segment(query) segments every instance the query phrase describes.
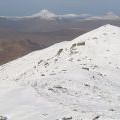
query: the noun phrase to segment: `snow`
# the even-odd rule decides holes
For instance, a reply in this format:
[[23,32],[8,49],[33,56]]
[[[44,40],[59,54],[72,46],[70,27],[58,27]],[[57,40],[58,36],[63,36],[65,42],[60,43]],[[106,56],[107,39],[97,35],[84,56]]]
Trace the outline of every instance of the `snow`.
[[58,16],[53,13],[45,9],[46,10],[42,10],[42,11],[31,16],[32,17],[40,17],[41,19],[50,20],[55,20],[57,17]]
[[20,16],[22,17],[18,16],[13,17],[11,16],[0,16],[0,18],[4,18],[14,21],[18,20],[31,19],[37,18],[39,19],[51,21],[62,20],[70,20],[74,21],[89,20],[120,20],[120,16],[112,12],[109,12],[104,15],[101,15],[97,16],[86,13],[77,14],[73,13],[64,14],[60,15],[61,14],[56,14],[46,9],[44,9],[39,12],[29,16]]
[[93,16],[88,18],[88,19],[95,20],[95,19],[98,20],[120,20],[120,16],[119,16],[112,12],[109,12],[104,15],[102,16]]
[[7,117],[10,120],[65,120],[63,119],[70,120],[68,119],[77,120],[119,120],[120,116],[120,78],[120,46],[120,28],[115,26],[110,25],[106,25],[83,35],[71,41],[59,43],[52,46],[43,50],[33,52],[23,57],[8,63],[4,65],[0,66],[0,114]]

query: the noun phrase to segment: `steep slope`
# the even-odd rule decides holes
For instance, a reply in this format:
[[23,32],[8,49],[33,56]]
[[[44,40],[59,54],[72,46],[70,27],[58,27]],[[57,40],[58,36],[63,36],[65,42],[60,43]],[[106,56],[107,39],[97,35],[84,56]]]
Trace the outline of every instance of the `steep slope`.
[[34,33],[36,32],[30,33],[23,33],[19,32],[7,31],[0,30],[0,65],[4,64],[11,61],[21,57],[36,50],[40,50],[48,47],[56,43],[61,42],[66,40],[67,41],[71,40],[80,35],[87,32],[89,30],[71,29],[67,29],[65,30],[56,31],[50,32],[42,32]]
[[[120,73],[120,46],[119,48],[120,40],[120,28],[110,25],[106,25],[99,28],[81,36],[69,42],[63,42],[52,46],[46,49],[40,51],[36,51],[23,57],[11,62],[4,65],[0,67],[0,97],[2,98],[0,101],[0,111],[2,115],[7,114],[7,117],[11,120],[34,120],[32,119],[41,120],[98,120],[118,120],[120,117],[120,79],[119,81]],[[10,101],[6,101],[7,98]]]

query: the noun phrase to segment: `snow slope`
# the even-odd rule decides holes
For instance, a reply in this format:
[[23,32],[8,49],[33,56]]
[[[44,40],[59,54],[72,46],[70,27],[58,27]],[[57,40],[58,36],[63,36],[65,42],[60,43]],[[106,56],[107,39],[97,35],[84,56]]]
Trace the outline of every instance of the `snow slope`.
[[110,25],[106,25],[99,28],[81,36],[69,42],[63,42],[52,46],[46,49],[40,51],[36,51],[16,60],[6,64],[0,67],[0,114],[7,117],[10,120],[74,120],[120,120],[120,56],[120,28]]

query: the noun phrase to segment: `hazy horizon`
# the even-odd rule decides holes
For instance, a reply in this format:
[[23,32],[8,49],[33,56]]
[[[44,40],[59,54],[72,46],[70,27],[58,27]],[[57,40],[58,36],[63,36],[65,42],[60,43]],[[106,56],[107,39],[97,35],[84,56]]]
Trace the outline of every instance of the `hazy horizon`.
[[77,14],[86,13],[96,15],[102,15],[108,12],[112,12],[116,14],[120,15],[119,10],[120,12],[120,6],[119,8],[120,2],[120,0],[83,0],[85,1],[79,0],[60,0],[62,1],[56,0],[43,0],[45,1],[39,0],[20,0],[1,0],[0,3],[0,16],[25,16],[34,14],[41,11],[41,10],[46,9],[47,9],[57,14],[62,14],[73,13]]

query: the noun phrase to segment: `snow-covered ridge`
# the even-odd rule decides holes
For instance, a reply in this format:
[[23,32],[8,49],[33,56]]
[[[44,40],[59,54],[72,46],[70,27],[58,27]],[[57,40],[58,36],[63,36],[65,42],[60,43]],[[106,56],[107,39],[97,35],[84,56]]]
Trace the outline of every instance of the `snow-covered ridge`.
[[[52,46],[43,50],[33,52],[23,57],[8,63],[0,67],[0,112],[3,116],[7,116],[11,120],[32,120],[36,117],[36,120],[95,120],[119,120],[120,116],[120,78],[120,61],[120,28],[115,26],[110,25],[106,25],[99,28],[72,40],[73,41],[59,43]],[[9,97],[10,101],[6,101]]]
[[116,20],[120,19],[120,16],[117,15],[112,12],[109,12],[104,15],[100,16],[96,16],[89,14],[79,14],[69,13],[71,14],[58,15],[46,9],[44,10],[42,10],[39,12],[30,16],[16,17],[6,17],[2,16],[0,17],[5,18],[13,20],[19,20],[24,19],[37,18],[47,20],[63,20],[61,19],[65,20],[63,19],[68,20]]
[[[61,49],[65,50],[65,49],[69,51],[67,52],[70,52],[72,45],[87,42],[85,43],[89,42],[88,43],[90,42],[89,46],[91,44],[92,46],[92,42],[97,43],[97,42],[102,44],[105,45],[104,42],[107,43],[113,42],[112,44],[114,45],[116,41],[114,40],[113,39],[114,36],[115,38],[119,39],[119,33],[120,29],[119,27],[113,26],[108,24],[108,25],[103,26],[97,29],[87,33],[79,37],[78,37],[71,41],[67,41],[59,43],[56,44],[52,46],[45,49],[36,51],[29,54],[21,58],[20,58],[17,60],[10,62],[11,64],[8,63],[0,67],[2,67],[6,66],[6,67],[15,63],[16,62],[17,62],[16,64],[17,66],[19,62],[23,62],[25,64],[30,64],[29,62],[31,62],[31,63],[31,67],[33,62],[33,66],[35,64],[38,64],[34,62],[38,62],[39,59],[44,59],[46,60],[52,58],[57,55],[57,52]],[[24,67],[26,68],[23,64],[23,66],[20,65],[20,69]],[[13,73],[16,72],[17,74],[16,67],[13,67],[15,68],[15,71]],[[106,41],[106,38],[110,38],[108,39]],[[120,42],[119,40],[116,42]],[[11,72],[12,73],[12,70],[10,70]],[[116,34],[116,31],[118,33]],[[117,37],[116,35],[117,35],[118,35]],[[93,49],[92,47],[91,49]],[[29,65],[28,67],[30,67]],[[11,73],[10,75],[12,75]],[[42,58],[41,57],[42,55]]]

